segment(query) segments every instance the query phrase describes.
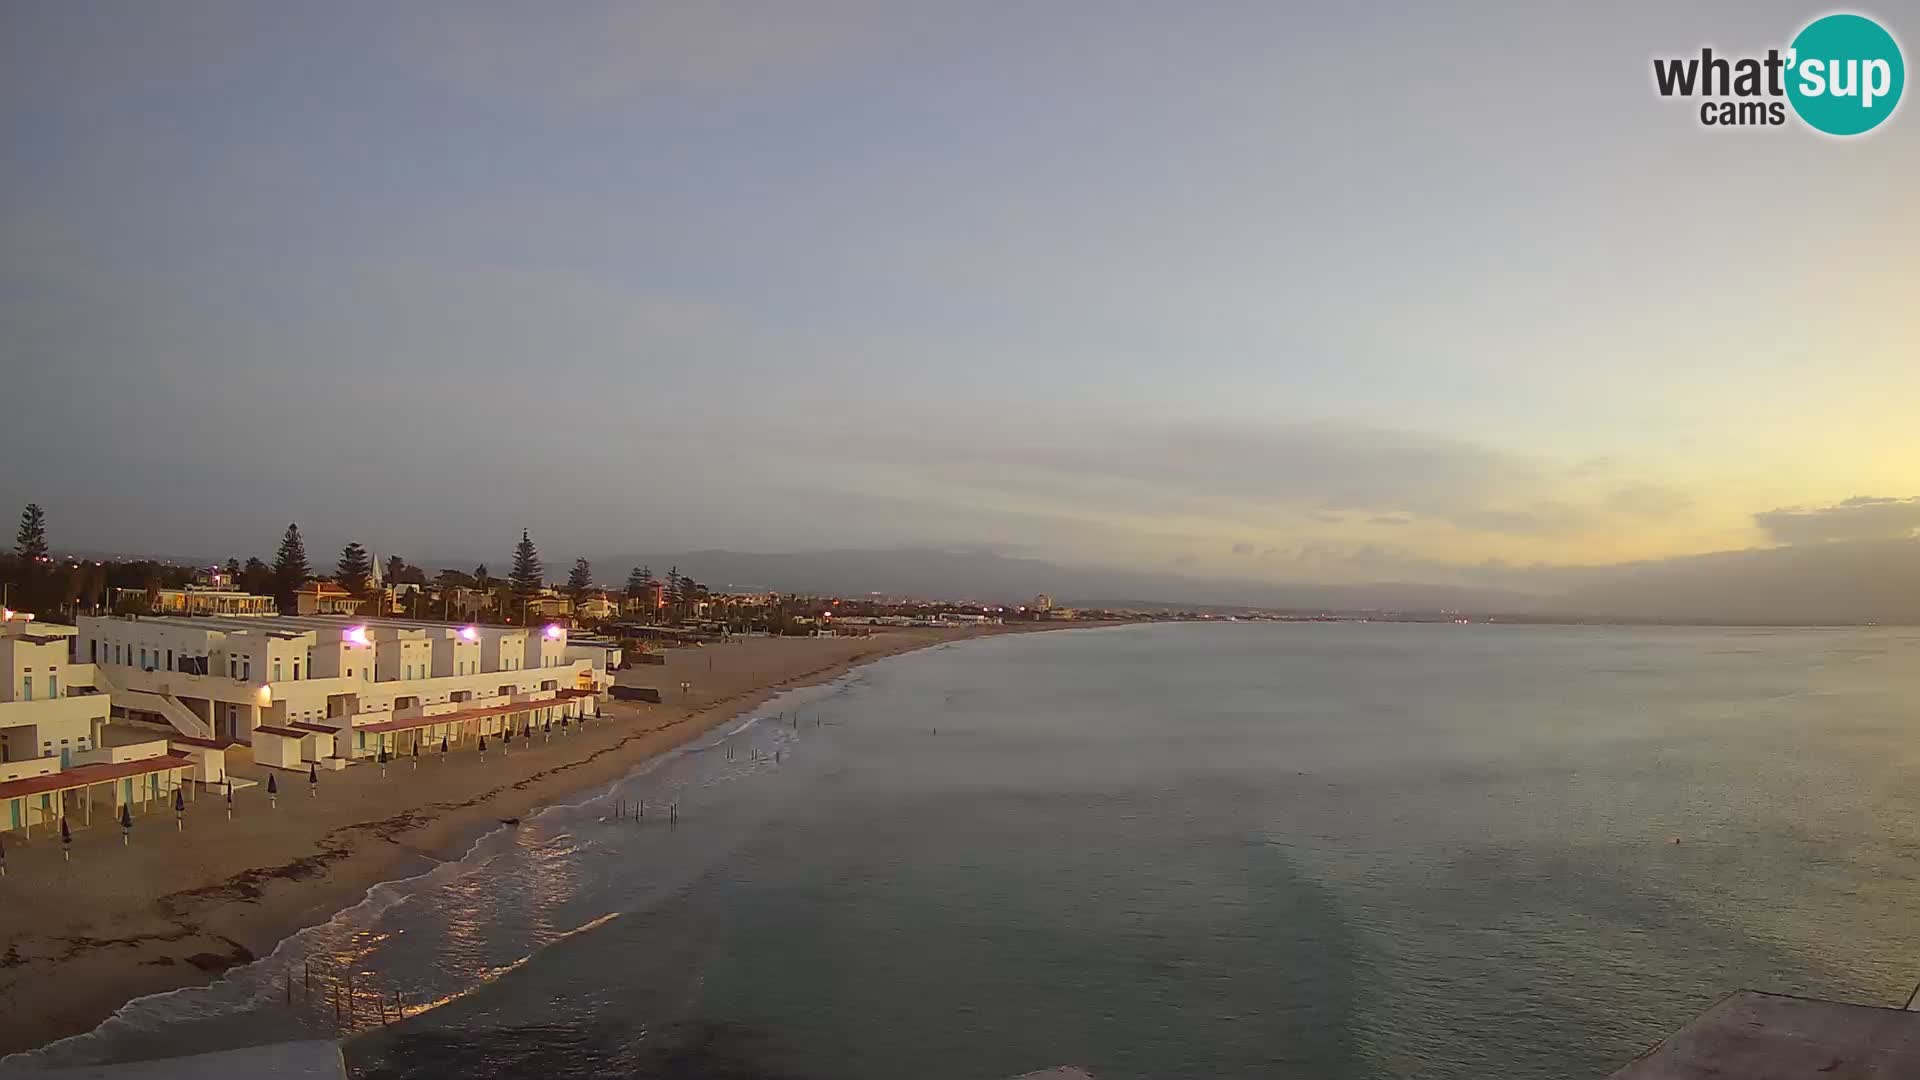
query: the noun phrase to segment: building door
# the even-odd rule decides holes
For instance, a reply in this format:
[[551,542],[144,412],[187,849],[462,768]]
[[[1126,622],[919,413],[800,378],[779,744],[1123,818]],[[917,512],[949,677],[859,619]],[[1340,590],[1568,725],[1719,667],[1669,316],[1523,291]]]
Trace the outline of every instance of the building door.
[[122,803],[131,805],[133,799],[133,780],[131,777],[123,778],[122,791]]
[[71,766],[71,752],[70,748],[66,746],[62,746],[60,751],[61,763],[61,767],[63,770]]
[[11,823],[9,827],[13,830],[21,829],[22,824],[21,818],[22,814],[21,800],[17,798],[9,801]]

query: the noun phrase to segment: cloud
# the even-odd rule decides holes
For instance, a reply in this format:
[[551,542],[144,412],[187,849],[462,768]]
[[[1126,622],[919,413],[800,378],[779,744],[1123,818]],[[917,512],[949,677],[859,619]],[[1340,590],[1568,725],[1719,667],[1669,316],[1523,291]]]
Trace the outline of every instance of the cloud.
[[1920,534],[1920,497],[1905,498],[1857,496],[1829,506],[1781,508],[1754,514],[1755,523],[1777,543],[1796,544],[1835,541],[1908,538]]
[[1253,554],[1255,550],[1255,546],[1251,543],[1242,542],[1233,544],[1231,551],[1236,556],[1249,556]]
[[1532,537],[1570,536],[1591,529],[1623,512],[1606,494],[1615,487],[1637,492],[1628,508],[1639,514],[1650,503],[1683,508],[1686,499],[1651,482],[1620,476],[1620,467],[1569,466],[1452,436],[1369,425],[1319,421],[1279,423],[1172,421],[1123,428],[1057,423],[1040,432],[1027,428],[944,432],[931,425],[851,437],[824,435],[814,444],[829,454],[858,459],[920,489],[947,488],[957,497],[1019,499],[1108,518],[1184,517],[1239,520],[1268,527],[1284,522],[1303,529],[1426,526],[1471,533]]

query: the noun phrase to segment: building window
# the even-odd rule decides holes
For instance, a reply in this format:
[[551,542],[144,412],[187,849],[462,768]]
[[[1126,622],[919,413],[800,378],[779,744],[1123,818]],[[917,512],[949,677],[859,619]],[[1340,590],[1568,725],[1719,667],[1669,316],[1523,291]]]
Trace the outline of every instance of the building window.
[[25,676],[22,681],[23,691],[23,701],[33,701],[33,681],[31,676]]
[[60,693],[58,675],[50,673],[48,676],[48,695],[50,699],[56,699],[60,697]]
[[242,662],[241,679],[250,679],[250,658],[243,658]]
[[281,661],[276,658],[273,662],[273,681],[277,682],[281,681]]

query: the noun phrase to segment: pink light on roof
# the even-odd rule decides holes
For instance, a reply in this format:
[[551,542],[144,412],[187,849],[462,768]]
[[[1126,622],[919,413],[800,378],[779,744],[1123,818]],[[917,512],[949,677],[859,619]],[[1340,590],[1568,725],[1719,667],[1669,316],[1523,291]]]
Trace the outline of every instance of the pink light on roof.
[[546,636],[550,639],[557,639],[561,637],[563,632],[560,626],[556,624],[548,624],[545,629]]
[[467,626],[460,629],[459,634],[460,638],[467,641],[476,641],[479,635],[477,629],[472,626]]
[[364,645],[370,643],[365,625],[357,625],[347,628],[342,635],[343,641],[353,644]]

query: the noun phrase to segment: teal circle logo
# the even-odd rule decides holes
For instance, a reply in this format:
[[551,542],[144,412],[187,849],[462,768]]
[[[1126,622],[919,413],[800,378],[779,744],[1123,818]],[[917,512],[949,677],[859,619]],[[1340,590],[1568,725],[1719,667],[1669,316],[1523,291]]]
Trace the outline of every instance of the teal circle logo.
[[1787,95],[1797,115],[1812,128],[1831,135],[1850,136],[1870,131],[1891,116],[1901,99],[1905,79],[1904,60],[1898,44],[1889,32],[1871,19],[1856,14],[1833,14],[1818,19],[1804,27],[1790,44]]

